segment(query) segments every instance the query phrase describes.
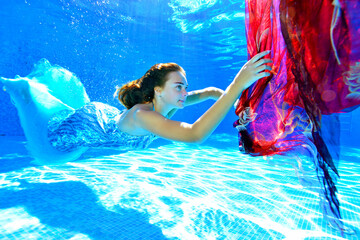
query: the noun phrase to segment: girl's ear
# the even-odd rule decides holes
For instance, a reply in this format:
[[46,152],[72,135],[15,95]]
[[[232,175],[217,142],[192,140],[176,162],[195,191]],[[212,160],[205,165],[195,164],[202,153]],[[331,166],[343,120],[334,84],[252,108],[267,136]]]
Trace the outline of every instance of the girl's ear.
[[162,90],[162,88],[158,86],[154,88],[154,93],[158,95],[160,95]]

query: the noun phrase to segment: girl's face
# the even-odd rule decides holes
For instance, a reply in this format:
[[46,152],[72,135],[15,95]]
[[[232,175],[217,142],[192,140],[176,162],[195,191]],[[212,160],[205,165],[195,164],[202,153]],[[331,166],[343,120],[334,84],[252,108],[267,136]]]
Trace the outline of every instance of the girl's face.
[[164,87],[158,89],[160,93],[160,98],[163,103],[170,105],[170,107],[177,108],[183,108],[185,102],[188,95],[187,90],[188,85],[187,80],[183,73],[179,72],[181,71],[177,71],[175,72],[171,72],[167,74],[167,80],[165,83]]

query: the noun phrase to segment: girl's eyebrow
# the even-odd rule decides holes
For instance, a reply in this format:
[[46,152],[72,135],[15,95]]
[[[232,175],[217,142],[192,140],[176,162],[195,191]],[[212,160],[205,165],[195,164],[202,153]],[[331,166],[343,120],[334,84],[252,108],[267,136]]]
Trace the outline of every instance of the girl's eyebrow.
[[[186,85],[182,82],[175,82],[175,84]],[[187,84],[186,87],[188,86]]]

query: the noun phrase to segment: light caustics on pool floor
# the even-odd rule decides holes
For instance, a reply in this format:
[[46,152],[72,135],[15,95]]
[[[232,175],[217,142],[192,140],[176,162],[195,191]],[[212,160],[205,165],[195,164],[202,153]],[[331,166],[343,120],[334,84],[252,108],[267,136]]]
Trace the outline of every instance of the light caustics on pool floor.
[[[317,194],[301,186],[291,166],[272,166],[261,157],[250,157],[239,152],[236,147],[237,138],[229,135],[215,135],[203,145],[193,145],[181,143],[172,143],[139,151],[123,152],[110,155],[99,155],[99,151],[88,152],[78,161],[56,166],[36,166],[28,164],[20,165],[18,161],[28,161],[25,155],[3,152],[0,156],[0,165],[13,163],[16,167],[2,166],[0,176],[0,239],[11,239],[344,239],[324,222],[318,204]],[[358,231],[360,219],[359,149],[348,148],[343,155],[339,168],[341,178],[337,183],[342,214],[346,225]],[[356,235],[350,236],[346,235],[346,239],[358,239]]]

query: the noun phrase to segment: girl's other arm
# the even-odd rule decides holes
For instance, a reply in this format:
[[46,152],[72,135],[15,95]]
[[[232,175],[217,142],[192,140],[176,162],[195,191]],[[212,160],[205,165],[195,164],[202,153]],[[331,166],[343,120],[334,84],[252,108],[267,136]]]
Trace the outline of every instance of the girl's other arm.
[[[209,88],[201,89],[189,92],[184,105],[187,106],[196,104],[200,103],[209,99],[217,100],[224,92],[223,90],[215,87],[207,87]],[[169,118],[170,118],[176,113],[177,109],[175,108],[172,110],[171,110],[167,116]]]

